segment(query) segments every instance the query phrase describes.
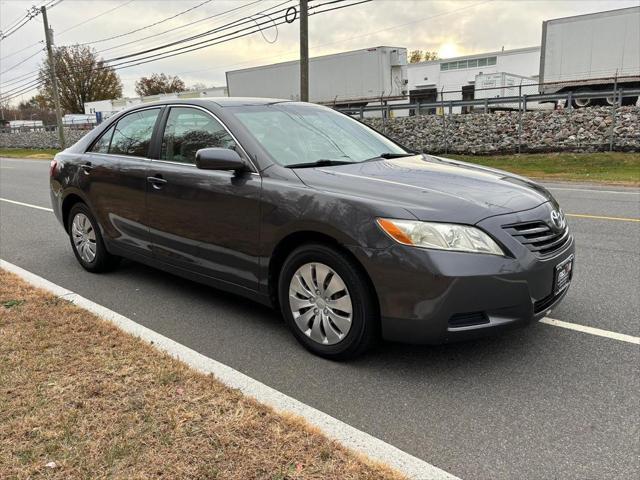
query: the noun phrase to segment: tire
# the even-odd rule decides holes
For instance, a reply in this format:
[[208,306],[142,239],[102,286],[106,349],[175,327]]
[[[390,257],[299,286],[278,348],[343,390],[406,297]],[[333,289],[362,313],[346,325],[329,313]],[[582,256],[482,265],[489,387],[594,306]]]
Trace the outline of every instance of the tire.
[[70,241],[75,257],[83,268],[89,272],[96,273],[108,271],[114,268],[120,260],[119,257],[113,256],[106,250],[102,236],[98,224],[87,205],[83,203],[77,203],[71,208],[68,219],[68,229]]
[[587,99],[574,99],[576,98],[572,99],[572,104],[573,108],[577,109],[578,108],[584,108],[595,105],[596,103],[591,99],[585,98]]
[[278,289],[279,304],[285,321],[298,341],[311,352],[322,357],[335,360],[344,360],[354,358],[362,354],[377,341],[379,320],[376,301],[368,280],[357,264],[346,255],[334,248],[321,244],[306,244],[293,251],[285,261],[279,276]]

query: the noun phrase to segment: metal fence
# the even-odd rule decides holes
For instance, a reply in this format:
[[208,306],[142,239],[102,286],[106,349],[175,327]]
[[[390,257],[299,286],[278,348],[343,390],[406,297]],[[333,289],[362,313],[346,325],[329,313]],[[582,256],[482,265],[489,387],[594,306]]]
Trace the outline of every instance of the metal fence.
[[333,106],[340,111],[361,118],[376,116],[389,119],[394,116],[405,116],[434,114],[438,115],[460,113],[490,113],[500,111],[527,111],[582,108],[590,106],[615,106],[636,104],[640,95],[640,87],[627,88],[619,87],[598,90],[594,89],[583,89],[544,94],[538,93],[541,86],[550,84],[522,84],[474,89],[472,93],[473,98],[463,98],[469,95],[468,90],[433,90],[434,99],[430,101],[413,92],[409,98],[403,101],[389,100],[383,96],[376,100],[356,107]]
[[[0,125],[0,133],[10,133],[38,131],[57,131],[57,125],[55,124],[44,123],[40,121],[32,121],[28,120],[22,121],[18,124],[11,125],[8,121],[5,120],[5,124]],[[92,130],[97,124],[96,119],[64,119],[63,123],[64,129],[79,130]]]

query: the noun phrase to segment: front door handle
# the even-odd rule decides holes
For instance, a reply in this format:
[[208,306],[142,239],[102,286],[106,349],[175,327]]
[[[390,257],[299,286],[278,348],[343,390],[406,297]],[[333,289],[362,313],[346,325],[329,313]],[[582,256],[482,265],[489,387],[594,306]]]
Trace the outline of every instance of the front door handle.
[[147,177],[147,181],[152,184],[153,188],[158,189],[160,189],[168,182],[160,176],[150,176],[152,177]]

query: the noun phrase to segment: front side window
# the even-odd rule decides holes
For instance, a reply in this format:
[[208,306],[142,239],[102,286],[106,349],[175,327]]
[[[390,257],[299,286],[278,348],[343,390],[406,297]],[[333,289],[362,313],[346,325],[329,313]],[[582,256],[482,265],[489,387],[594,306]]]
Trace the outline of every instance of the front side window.
[[195,164],[195,155],[198,150],[204,148],[225,148],[234,149],[236,145],[232,137],[212,115],[194,108],[184,107],[172,107],[169,113],[163,136],[160,159],[174,162]]
[[393,142],[357,121],[328,108],[308,105],[280,103],[249,107],[239,107],[234,114],[239,121],[270,155],[275,162],[283,166],[317,162],[323,160],[331,160],[349,162],[359,162],[379,156],[384,153],[403,154],[408,153]]
[[149,109],[128,114],[117,122],[108,153],[142,157],[147,157],[155,123],[160,110],[158,109]]

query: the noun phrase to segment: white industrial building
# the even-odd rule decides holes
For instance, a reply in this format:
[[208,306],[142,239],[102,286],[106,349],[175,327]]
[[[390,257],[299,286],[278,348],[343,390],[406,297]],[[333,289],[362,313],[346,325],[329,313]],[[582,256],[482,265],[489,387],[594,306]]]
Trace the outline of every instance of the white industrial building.
[[[444,101],[480,98],[485,96],[475,96],[476,77],[492,74],[507,74],[507,76],[519,77],[524,80],[523,84],[535,83],[538,77],[540,62],[540,46],[491,52],[425,62],[410,64],[408,68],[409,94],[409,103],[424,102],[422,103],[441,101],[444,94]],[[537,87],[530,87],[530,90],[522,93],[537,93]],[[461,110],[459,106],[454,112]]]
[[135,105],[163,100],[201,98],[222,97],[228,96],[226,85],[225,87],[214,87],[198,90],[191,90],[179,92],[141,97],[128,97],[110,100],[103,100],[90,102],[86,102],[84,106],[85,114],[94,115],[99,123],[103,120],[118,112]]

